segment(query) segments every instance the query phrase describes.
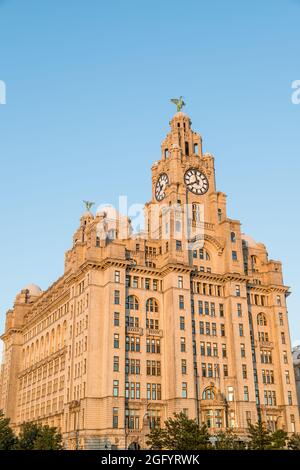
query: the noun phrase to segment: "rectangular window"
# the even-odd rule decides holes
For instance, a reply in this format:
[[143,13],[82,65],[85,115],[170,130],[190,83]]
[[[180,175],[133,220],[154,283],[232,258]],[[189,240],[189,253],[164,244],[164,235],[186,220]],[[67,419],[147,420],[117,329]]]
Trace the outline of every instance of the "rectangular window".
[[241,344],[240,346],[241,350],[241,357],[244,358],[245,358],[245,344]]
[[239,334],[241,337],[244,336],[243,324],[239,324]]
[[235,287],[235,295],[238,297],[240,297],[241,293],[240,291],[240,287],[241,286],[237,285]]
[[220,326],[220,333],[223,338],[225,335],[225,326],[226,325],[222,324]]
[[182,249],[182,242],[180,240],[176,240],[176,251],[181,251]]
[[237,305],[237,313],[238,317],[242,317],[242,306],[239,302]]
[[118,428],[118,408],[113,408],[113,428]]
[[120,303],[120,292],[119,290],[115,290],[114,293],[114,303],[115,305],[119,305]]
[[119,393],[119,382],[118,380],[114,380],[113,383],[113,395],[114,397],[118,397]]
[[179,309],[183,310],[184,308],[184,297],[183,295],[179,295]]
[[198,311],[201,316],[203,313],[203,301],[198,301]]
[[182,382],[182,398],[187,398],[187,384],[186,382]]
[[117,348],[118,350],[119,346],[119,334],[114,334],[114,348]]
[[116,372],[120,371],[119,370],[119,358],[118,356],[114,356],[113,366],[113,370]]
[[285,373],[286,384],[290,384],[290,378],[289,371],[286,370]]
[[181,352],[185,352],[186,350],[185,338],[183,337],[182,336],[180,340],[181,342]]
[[244,363],[242,366],[242,373],[243,379],[247,379],[247,367]]
[[115,283],[120,283],[120,271],[115,271]]
[[232,259],[233,261],[237,261],[237,252],[236,251],[232,251]]
[[228,367],[225,363],[223,366],[223,373],[224,377],[228,377]]
[[182,316],[180,316],[180,330],[185,330],[185,318]]
[[184,359],[182,359],[181,362],[181,368],[182,374],[186,374],[187,372],[186,360]]
[[219,304],[219,313],[220,317],[224,317],[224,306],[223,304]]
[[249,401],[249,397],[248,386],[244,386],[244,401]]
[[118,312],[114,312],[114,326],[119,326],[119,320],[120,314]]
[[182,289],[183,287],[183,276],[178,276],[178,288]]

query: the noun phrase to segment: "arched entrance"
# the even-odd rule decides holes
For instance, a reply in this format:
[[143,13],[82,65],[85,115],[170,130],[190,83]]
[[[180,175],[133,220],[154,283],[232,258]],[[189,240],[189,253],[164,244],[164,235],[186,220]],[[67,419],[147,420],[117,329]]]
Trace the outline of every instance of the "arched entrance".
[[140,448],[141,448],[139,443],[135,441],[134,441],[130,443],[128,447],[128,450],[140,450]]

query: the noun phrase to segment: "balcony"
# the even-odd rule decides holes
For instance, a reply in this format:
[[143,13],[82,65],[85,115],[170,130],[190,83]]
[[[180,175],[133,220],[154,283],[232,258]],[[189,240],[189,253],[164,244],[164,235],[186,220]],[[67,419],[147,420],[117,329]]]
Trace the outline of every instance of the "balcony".
[[126,333],[141,335],[143,335],[143,328],[139,327],[131,326],[126,326]]
[[268,349],[273,349],[274,347],[274,343],[269,341],[261,340],[255,340],[255,347],[258,347]]
[[190,219],[188,220],[189,226],[196,227],[201,229],[214,231],[215,230],[215,226],[214,224],[209,222],[197,221]]
[[146,334],[149,336],[157,336],[162,337],[163,335],[163,331],[160,329],[151,329],[147,328],[146,330]]

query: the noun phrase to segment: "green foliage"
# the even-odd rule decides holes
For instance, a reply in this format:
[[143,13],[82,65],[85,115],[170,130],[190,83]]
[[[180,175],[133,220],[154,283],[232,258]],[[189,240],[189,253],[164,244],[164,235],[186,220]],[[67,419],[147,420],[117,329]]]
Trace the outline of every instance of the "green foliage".
[[287,446],[286,445],[288,438],[288,433],[281,429],[277,429],[271,436],[271,444],[270,449],[279,450],[279,449],[283,449]]
[[146,443],[151,449],[158,450],[162,450],[164,447],[165,440],[166,438],[166,434],[165,430],[157,427],[156,427],[152,429],[151,430],[150,434],[147,435],[148,439]]
[[248,430],[248,440],[249,438],[248,445],[249,449],[258,450],[264,450],[270,448],[272,441],[271,431],[267,428],[263,422],[259,422],[254,425],[250,424]]
[[44,426],[32,423],[26,423],[26,422],[21,425],[21,428],[17,443],[15,447],[18,450],[60,450],[63,448],[62,443],[62,437],[60,433],[58,433],[56,428],[47,426],[48,425]]
[[294,433],[289,439],[287,444],[288,448],[288,449],[293,450],[300,450],[300,434],[298,434]]
[[178,414],[174,413],[174,418],[170,418],[165,421],[165,429],[153,429],[148,436],[147,446],[148,445],[153,449],[184,450],[182,451],[191,450],[207,449],[211,447],[209,440],[209,434],[206,425],[199,427],[196,421],[188,418],[183,412]]
[[245,449],[245,445],[238,437],[234,431],[230,428],[223,431],[218,432],[215,436],[215,441],[214,448],[218,450],[240,450]]
[[21,426],[17,444],[16,445],[16,449],[19,450],[33,450],[35,441],[37,439],[40,426],[37,425],[32,423],[26,422],[24,422]]
[[44,426],[40,428],[40,429],[34,443],[34,450],[63,450],[62,440],[62,436],[55,427]]
[[12,430],[9,425],[10,421],[10,419],[4,417],[3,411],[1,409],[0,411],[0,450],[12,450],[14,447],[16,443],[16,438],[13,431]]

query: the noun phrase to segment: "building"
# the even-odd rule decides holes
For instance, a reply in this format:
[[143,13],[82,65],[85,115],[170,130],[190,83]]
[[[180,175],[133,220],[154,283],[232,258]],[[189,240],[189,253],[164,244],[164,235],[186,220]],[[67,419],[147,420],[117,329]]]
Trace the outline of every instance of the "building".
[[293,356],[293,360],[294,372],[296,384],[296,388],[298,403],[299,411],[300,413],[300,345],[295,346],[292,351]]
[[273,429],[283,428],[290,433],[300,430],[286,303],[289,290],[283,283],[281,262],[269,259],[264,245],[241,233],[240,221],[228,218],[226,207],[226,195],[216,189],[213,155],[202,151],[202,137],[192,130],[190,118],[179,110],[170,121],[171,129],[162,144],[161,157],[152,167],[152,199],[145,205],[146,232],[132,235],[130,220],[111,210],[99,212],[94,215],[88,209],[82,216],[70,250],[65,253],[65,273],[43,293],[36,285],[28,285],[17,296],[12,310],[7,311],[5,331],[2,337],[5,346],[2,370],[0,406],[16,428],[24,421],[47,423],[61,428],[67,448],[126,448],[130,446],[145,446],[145,436],[151,427],[182,410],[190,417],[207,424],[212,433],[226,427],[235,428],[243,437],[249,423],[262,419]]

